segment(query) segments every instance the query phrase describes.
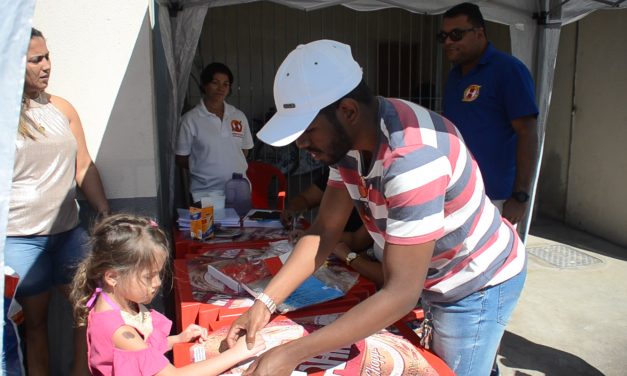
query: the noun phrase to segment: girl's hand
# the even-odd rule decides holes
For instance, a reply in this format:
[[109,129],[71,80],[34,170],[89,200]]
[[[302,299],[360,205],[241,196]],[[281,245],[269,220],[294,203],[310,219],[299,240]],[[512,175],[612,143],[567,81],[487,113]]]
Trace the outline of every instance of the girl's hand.
[[245,335],[237,339],[235,346],[232,347],[231,350],[236,352],[243,357],[241,359],[246,359],[255,355],[266,349],[266,345],[262,336],[258,333],[254,337],[254,342],[251,349],[248,349]]
[[178,335],[179,342],[190,342],[199,339],[199,342],[204,342],[207,338],[208,332],[207,334],[207,329],[195,324],[190,324],[187,328]]

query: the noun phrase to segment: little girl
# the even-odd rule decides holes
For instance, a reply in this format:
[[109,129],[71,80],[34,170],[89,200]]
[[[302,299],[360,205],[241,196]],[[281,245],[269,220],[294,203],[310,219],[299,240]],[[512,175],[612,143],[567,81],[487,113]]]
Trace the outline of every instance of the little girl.
[[86,258],[79,266],[73,281],[71,295],[76,323],[81,326],[87,324],[88,360],[92,375],[216,375],[263,350],[265,346],[261,337],[257,337],[252,350],[248,350],[244,340],[217,357],[176,369],[164,355],[176,343],[206,339],[207,331],[197,325],[191,325],[178,335],[168,336],[172,323],[163,315],[153,310],[149,310],[143,305],[151,302],[160,287],[168,256],[168,244],[164,232],[151,220],[131,215],[117,214],[105,218],[94,227],[90,244],[91,250]]

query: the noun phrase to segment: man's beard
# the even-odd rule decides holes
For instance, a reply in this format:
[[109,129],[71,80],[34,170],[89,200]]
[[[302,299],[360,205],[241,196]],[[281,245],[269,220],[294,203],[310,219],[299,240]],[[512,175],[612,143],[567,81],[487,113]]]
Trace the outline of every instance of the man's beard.
[[353,148],[352,141],[348,134],[335,115],[335,113],[327,119],[332,123],[335,134],[331,142],[328,153],[327,153],[329,161],[323,161],[321,162],[328,166],[333,165],[337,163]]

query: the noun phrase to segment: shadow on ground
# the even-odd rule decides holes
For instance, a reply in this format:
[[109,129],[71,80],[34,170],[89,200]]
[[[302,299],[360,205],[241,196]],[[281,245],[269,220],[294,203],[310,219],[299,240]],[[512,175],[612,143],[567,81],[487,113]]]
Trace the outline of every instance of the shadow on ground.
[[603,376],[603,373],[582,359],[569,353],[543,345],[535,343],[515,334],[505,331],[498,354],[503,357],[499,360],[504,367],[523,369],[514,371],[516,376],[530,375],[523,370],[539,372],[545,375],[556,376]]

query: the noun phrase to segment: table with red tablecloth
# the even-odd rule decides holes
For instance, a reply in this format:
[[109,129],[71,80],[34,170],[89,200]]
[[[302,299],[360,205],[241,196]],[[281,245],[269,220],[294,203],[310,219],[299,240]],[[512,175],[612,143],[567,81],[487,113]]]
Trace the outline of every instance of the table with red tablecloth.
[[[251,229],[240,238],[199,242],[191,240],[188,235],[175,231],[175,252],[176,258],[173,265],[176,326],[179,331],[191,324],[195,323],[214,331],[229,325],[251,305],[253,300],[240,297],[224,296],[207,300],[203,298],[199,299],[198,294],[194,294],[188,269],[189,261],[203,254],[209,254],[213,251],[221,251],[240,248],[265,248],[272,241],[286,239],[287,233],[278,229],[270,230],[266,229],[259,231]],[[282,316],[300,322],[313,322],[322,317],[333,317],[344,313],[376,292],[375,284],[360,275],[355,284],[343,297],[290,312]],[[423,318],[422,310],[416,309],[397,322],[393,329],[416,346],[422,357],[441,375],[453,375],[452,371],[436,355],[419,347],[419,336],[407,324]],[[174,365],[180,367],[191,362],[190,353],[191,344],[176,344],[174,348]],[[267,238],[263,237],[263,233],[271,235]]]

